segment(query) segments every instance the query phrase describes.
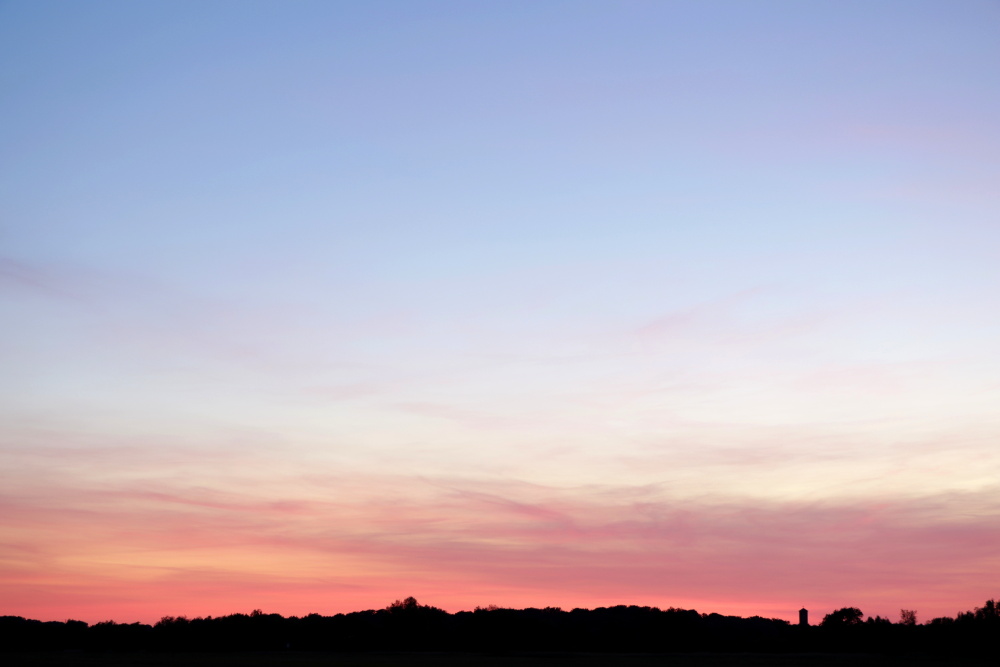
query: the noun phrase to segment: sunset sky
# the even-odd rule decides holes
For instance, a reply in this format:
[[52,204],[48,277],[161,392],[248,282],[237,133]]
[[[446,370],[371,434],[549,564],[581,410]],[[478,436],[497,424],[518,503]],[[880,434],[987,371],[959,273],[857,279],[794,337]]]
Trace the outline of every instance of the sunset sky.
[[921,622],[973,608],[1000,594],[1000,3],[987,0],[801,1],[73,2],[17,0],[0,3],[0,615],[126,622],[264,610],[290,616],[378,608],[405,596],[455,612],[480,605],[590,607],[630,603],[792,619],[803,605],[815,619],[844,605],[897,620],[900,608],[915,609]]

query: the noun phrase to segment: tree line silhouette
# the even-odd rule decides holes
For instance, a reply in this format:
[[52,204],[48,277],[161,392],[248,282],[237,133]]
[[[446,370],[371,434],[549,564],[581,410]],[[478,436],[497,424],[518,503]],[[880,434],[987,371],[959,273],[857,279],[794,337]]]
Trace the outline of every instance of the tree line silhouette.
[[454,613],[420,603],[410,596],[379,609],[324,616],[314,613],[302,617],[267,614],[259,610],[217,617],[192,618],[166,616],[155,624],[102,622],[91,625],[81,621],[45,622],[14,616],[0,616],[0,652],[78,650],[109,651],[368,651],[559,652],[906,652],[996,655],[1000,638],[1000,603],[992,599],[974,610],[920,624],[914,611],[902,609],[898,623],[878,616],[865,618],[858,608],[846,607],[827,614],[819,625],[793,625],[782,619],[731,616],[674,608],[621,606],[565,611],[556,607],[515,609],[490,606]]

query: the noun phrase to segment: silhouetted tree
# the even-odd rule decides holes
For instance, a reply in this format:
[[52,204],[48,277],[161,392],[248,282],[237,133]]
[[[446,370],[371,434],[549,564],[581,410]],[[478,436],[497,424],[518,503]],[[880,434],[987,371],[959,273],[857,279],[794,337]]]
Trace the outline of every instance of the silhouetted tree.
[[873,653],[877,652],[995,657],[1000,628],[1000,603],[992,599],[971,611],[959,613],[956,618],[938,617],[923,625],[916,624],[916,612],[902,609],[898,625],[878,615],[863,621],[861,610],[849,606],[826,615],[819,628],[792,627],[787,621],[757,617],[745,618],[671,608],[620,606],[565,611],[557,607],[514,609],[492,605],[452,614],[407,597],[383,608],[326,616],[285,617],[256,610],[212,618],[163,617],[155,626],[108,621],[89,626],[82,621],[47,622],[0,615],[0,655],[16,651],[287,651],[492,651],[682,652],[696,651]]
[[852,607],[845,607],[826,615],[821,622],[821,626],[828,627],[836,627],[857,625],[862,623],[863,613],[860,609]]
[[419,603],[414,597],[410,596],[401,601],[398,599],[386,607],[386,611],[393,612],[408,611],[416,609],[420,607]]
[[977,607],[975,610],[975,619],[978,621],[984,621],[992,623],[1000,622],[1000,603],[992,599],[986,601],[983,607]]

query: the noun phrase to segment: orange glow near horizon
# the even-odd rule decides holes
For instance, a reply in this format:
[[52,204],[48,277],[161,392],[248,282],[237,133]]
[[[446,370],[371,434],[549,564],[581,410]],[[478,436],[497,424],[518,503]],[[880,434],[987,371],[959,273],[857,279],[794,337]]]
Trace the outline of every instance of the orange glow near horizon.
[[[991,595],[980,587],[998,564],[999,539],[988,516],[977,521],[974,508],[991,500],[982,494],[878,502],[834,501],[807,503],[725,498],[671,498],[662,492],[593,487],[581,491],[494,482],[463,487],[454,479],[437,483],[421,478],[375,476],[344,478],[342,488],[352,490],[350,499],[321,500],[318,487],[302,479],[295,487],[301,499],[270,502],[266,489],[261,495],[184,488],[79,490],[61,498],[36,497],[34,507],[19,503],[0,582],[2,613],[56,620],[154,622],[163,615],[214,616],[260,609],[285,615],[328,614],[382,607],[406,595],[453,612],[485,605],[587,607],[633,604],[793,619],[801,605],[821,614],[843,606],[859,606],[868,614],[894,618],[900,608],[917,608],[925,619],[969,609]],[[959,524],[952,517],[964,509],[968,517]]]

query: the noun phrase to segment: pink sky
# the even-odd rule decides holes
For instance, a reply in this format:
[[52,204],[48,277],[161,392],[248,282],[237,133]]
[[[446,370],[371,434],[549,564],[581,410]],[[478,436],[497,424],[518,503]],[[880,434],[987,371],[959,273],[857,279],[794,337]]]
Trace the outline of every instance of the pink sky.
[[738,497],[715,492],[680,498],[661,485],[615,487],[606,483],[564,488],[494,480],[325,473],[315,470],[265,477],[234,451],[232,462],[206,456],[204,466],[226,466],[243,476],[223,490],[186,482],[182,468],[156,462],[154,476],[138,468],[137,451],[116,450],[93,456],[85,484],[70,452],[25,455],[26,459],[64,460],[65,470],[48,470],[47,493],[30,491],[39,481],[22,480],[4,493],[2,512],[6,518],[1,613],[40,618],[153,622],[163,615],[219,615],[258,608],[287,615],[327,614],[379,607],[411,594],[423,602],[455,611],[482,605],[588,607],[619,604],[685,607],[703,611],[794,619],[798,607],[810,607],[816,620],[839,606],[857,606],[870,615],[897,616],[900,608],[917,609],[924,620],[972,608],[995,593],[986,586],[1000,564],[996,489],[903,498],[777,499]]
[[846,605],[896,620],[900,608],[916,609],[921,620],[968,610],[1000,594],[1000,11],[988,0],[848,2],[537,2],[65,2],[9,0],[0,6],[0,613],[38,618],[131,621],[261,610],[296,615],[378,608],[407,595],[454,612],[479,605],[589,607],[630,603],[793,619],[803,605],[815,618]]

